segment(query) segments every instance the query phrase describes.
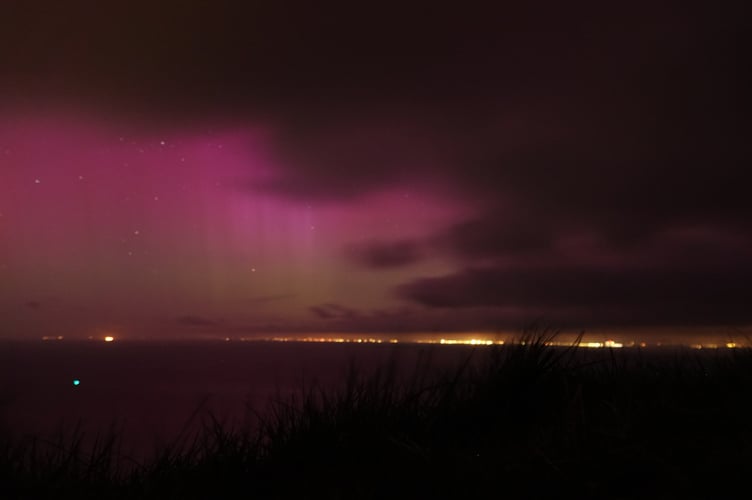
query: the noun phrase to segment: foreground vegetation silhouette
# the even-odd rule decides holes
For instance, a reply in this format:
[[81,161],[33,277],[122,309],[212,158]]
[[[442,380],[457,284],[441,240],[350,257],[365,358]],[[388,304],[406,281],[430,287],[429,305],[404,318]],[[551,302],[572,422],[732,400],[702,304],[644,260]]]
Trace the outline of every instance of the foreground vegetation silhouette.
[[443,498],[749,498],[745,481],[752,455],[752,353],[746,349],[720,350],[710,356],[679,349],[652,353],[638,349],[620,350],[599,349],[596,356],[584,349],[548,347],[556,332],[540,329],[528,331],[515,343],[475,351],[454,369],[438,371],[424,357],[409,377],[400,376],[392,364],[366,376],[353,369],[340,389],[305,388],[292,397],[273,400],[252,425],[233,426],[208,413],[199,432],[186,432],[142,464],[121,455],[122,437],[115,431],[87,446],[78,428],[52,442],[34,438],[5,438],[0,446],[0,498],[8,498]]

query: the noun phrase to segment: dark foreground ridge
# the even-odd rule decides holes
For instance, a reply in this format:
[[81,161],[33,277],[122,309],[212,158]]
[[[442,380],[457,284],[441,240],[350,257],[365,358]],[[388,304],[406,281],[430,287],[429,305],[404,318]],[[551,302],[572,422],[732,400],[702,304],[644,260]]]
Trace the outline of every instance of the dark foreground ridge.
[[609,350],[596,357],[583,356],[581,350],[548,347],[555,334],[538,331],[524,335],[524,342],[480,350],[454,370],[437,373],[426,358],[407,379],[396,376],[392,366],[365,377],[354,370],[339,390],[304,389],[293,399],[273,401],[252,426],[234,427],[208,414],[199,433],[188,433],[144,464],[120,455],[121,437],[115,432],[87,448],[76,430],[54,441],[6,438],[0,444],[0,498],[152,498],[156,499],[211,498],[325,498],[330,499],[411,498],[748,498],[746,475],[752,456],[752,350],[735,349],[701,357],[686,350],[657,357],[641,350],[629,352]]

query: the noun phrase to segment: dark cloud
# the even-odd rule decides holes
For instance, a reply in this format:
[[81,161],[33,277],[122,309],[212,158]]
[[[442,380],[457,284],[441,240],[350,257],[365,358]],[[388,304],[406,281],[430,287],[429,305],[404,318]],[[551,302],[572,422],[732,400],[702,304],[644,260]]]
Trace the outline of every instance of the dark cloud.
[[[465,328],[475,325],[471,322],[458,320],[461,315],[456,314],[450,319],[442,318],[438,320],[430,315],[416,315],[414,310],[409,307],[366,309],[358,309],[339,304],[329,303],[311,307],[310,312],[318,319],[326,321],[326,327],[329,331],[348,332],[371,332],[383,334],[389,332],[403,332],[435,330],[440,330],[439,324],[447,329]],[[317,325],[306,324],[303,329],[308,330],[321,328]]]
[[310,311],[319,318],[328,320],[332,319],[337,320],[353,320],[357,321],[366,320],[379,320],[404,319],[412,314],[412,310],[407,307],[402,307],[390,309],[384,309],[362,310],[334,303],[327,303],[311,307]]
[[525,253],[533,253],[549,250],[557,236],[556,230],[549,221],[526,218],[524,214],[510,214],[497,211],[485,213],[479,216],[454,225],[433,239],[437,245],[464,259],[473,259],[494,258]]
[[[560,17],[554,21],[544,13],[523,12],[503,19],[521,21],[516,30],[503,22],[487,33],[488,24],[473,18],[478,33],[449,31],[443,36],[421,31],[422,35],[440,48],[447,37],[454,36],[455,50],[436,50],[431,67],[416,57],[413,78],[386,63],[383,78],[396,78],[399,84],[393,87],[382,80],[363,79],[357,87],[371,90],[356,98],[324,92],[315,99],[323,108],[309,102],[306,113],[279,112],[281,131],[275,149],[286,171],[264,187],[299,198],[346,199],[397,182],[429,176],[452,184],[456,194],[492,204],[503,198],[516,212],[571,222],[581,221],[611,229],[614,238],[649,231],[685,217],[743,217],[749,207],[736,180],[743,172],[748,126],[743,118],[749,103],[744,90],[749,74],[741,57],[742,27],[731,15],[639,5],[626,11],[603,9],[547,11]],[[384,41],[376,55],[388,54],[391,41]],[[412,99],[414,91],[425,93],[423,99]]]
[[[502,249],[493,254],[498,258],[482,266],[475,265],[445,276],[415,279],[394,289],[397,296],[432,309],[496,309],[495,322],[504,317],[503,311],[512,311],[517,319],[521,310],[531,319],[538,317],[602,326],[627,325],[684,324],[746,324],[752,321],[752,314],[748,305],[752,300],[752,290],[748,285],[752,277],[752,237],[732,230],[720,230],[712,226],[690,226],[664,231],[638,246],[620,246],[590,238],[572,239],[565,235],[563,240],[552,238],[546,250],[533,256],[525,253],[508,254]],[[464,262],[477,262],[472,253],[463,254]],[[481,248],[493,250],[493,243]]]
[[313,314],[319,318],[324,319],[332,319],[337,317],[336,315],[328,310],[328,308],[320,306],[311,306],[309,309]]
[[176,319],[176,322],[181,325],[195,327],[204,327],[217,326],[221,324],[221,322],[217,321],[207,318],[199,316],[190,315],[186,315],[180,317]]
[[720,324],[747,323],[752,321],[752,314],[748,306],[752,300],[752,293],[748,285],[752,275],[752,268],[711,270],[705,269],[620,269],[565,268],[504,269],[493,268],[469,269],[444,277],[419,279],[399,287],[396,292],[403,297],[432,308],[466,308],[473,307],[526,308],[552,319],[572,319],[572,315],[584,323],[612,326],[623,324],[653,325],[658,324]]
[[310,311],[319,318],[328,320],[333,319],[339,320],[342,319],[355,319],[363,314],[356,310],[339,304],[328,303],[310,307]]
[[377,270],[382,269],[397,268],[404,267],[417,262],[423,258],[423,250],[418,242],[407,240],[389,242],[371,241],[347,246],[345,250],[346,255],[354,262],[364,267]]

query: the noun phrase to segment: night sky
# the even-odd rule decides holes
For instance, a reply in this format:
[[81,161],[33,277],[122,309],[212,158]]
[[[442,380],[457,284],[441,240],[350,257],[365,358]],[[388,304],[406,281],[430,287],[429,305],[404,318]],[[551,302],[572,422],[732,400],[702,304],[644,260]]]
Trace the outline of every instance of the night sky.
[[750,196],[750,64],[742,48],[752,43],[742,2],[497,2],[494,8],[434,3],[147,1],[109,3],[8,1],[0,9],[0,336],[34,338],[49,334],[75,338],[114,332],[121,337],[148,338],[330,332],[386,333],[514,330],[537,318],[565,327],[613,331],[747,328],[752,322],[752,203]]

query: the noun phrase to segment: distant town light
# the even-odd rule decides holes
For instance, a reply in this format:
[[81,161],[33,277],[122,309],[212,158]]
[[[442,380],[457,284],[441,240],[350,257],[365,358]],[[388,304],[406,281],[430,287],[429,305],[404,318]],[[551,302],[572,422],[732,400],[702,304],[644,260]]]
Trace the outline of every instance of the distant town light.
[[588,348],[601,348],[605,345],[601,342],[584,342],[586,343],[581,343],[580,346]]
[[105,342],[113,342],[115,340],[113,336],[105,336],[104,339]]

